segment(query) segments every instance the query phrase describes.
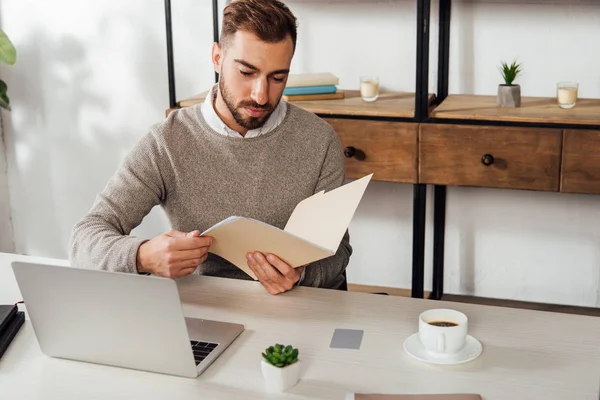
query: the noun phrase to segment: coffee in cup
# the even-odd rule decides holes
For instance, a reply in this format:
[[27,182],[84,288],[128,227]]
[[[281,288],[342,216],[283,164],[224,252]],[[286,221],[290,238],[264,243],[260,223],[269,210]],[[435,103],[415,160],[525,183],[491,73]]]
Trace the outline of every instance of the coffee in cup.
[[454,322],[448,321],[431,321],[433,322],[428,322],[428,324],[436,326],[447,327],[457,326],[458,324]]
[[419,320],[419,338],[423,346],[431,353],[435,355],[448,356],[457,352],[464,346],[468,329],[468,319],[465,314],[455,310],[447,309],[432,309],[421,313]]

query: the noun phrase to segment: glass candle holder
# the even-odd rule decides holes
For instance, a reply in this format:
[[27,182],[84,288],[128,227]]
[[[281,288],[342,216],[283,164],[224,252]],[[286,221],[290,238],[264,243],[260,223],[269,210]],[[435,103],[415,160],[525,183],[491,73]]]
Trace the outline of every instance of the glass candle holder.
[[578,82],[562,81],[557,83],[557,101],[560,107],[564,109],[568,109],[572,108],[576,105],[578,94]]
[[360,78],[360,92],[361,96],[364,101],[371,102],[377,100],[379,93],[379,78],[375,76],[364,76]]

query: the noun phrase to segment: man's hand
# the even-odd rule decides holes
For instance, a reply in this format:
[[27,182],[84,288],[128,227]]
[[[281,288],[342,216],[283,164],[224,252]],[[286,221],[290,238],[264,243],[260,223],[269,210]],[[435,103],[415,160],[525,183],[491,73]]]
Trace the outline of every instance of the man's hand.
[[273,254],[268,254],[266,258],[262,253],[258,252],[247,253],[247,263],[249,267],[254,273],[258,279],[268,292],[273,295],[285,292],[293,288],[301,277],[304,266],[293,268]]
[[172,230],[143,243],[138,249],[137,258],[137,268],[140,273],[150,273],[154,275],[171,278],[179,278],[190,274],[194,272],[198,265],[205,261],[207,257],[212,238],[208,237],[199,237],[200,231],[193,231],[188,233]]

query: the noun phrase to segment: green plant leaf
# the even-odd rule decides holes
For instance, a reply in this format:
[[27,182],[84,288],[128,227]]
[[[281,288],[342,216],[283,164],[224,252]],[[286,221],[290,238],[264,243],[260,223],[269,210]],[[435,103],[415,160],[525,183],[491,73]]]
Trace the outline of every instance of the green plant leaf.
[[515,79],[521,74],[522,70],[521,65],[515,61],[510,65],[503,61],[500,66],[500,71],[504,80],[506,85],[512,85]]
[[14,46],[4,31],[0,30],[0,60],[11,66],[15,64],[16,60],[16,50]]
[[0,80],[0,107],[10,111],[11,110],[10,105],[10,101],[7,94],[7,87],[6,83],[2,80]]

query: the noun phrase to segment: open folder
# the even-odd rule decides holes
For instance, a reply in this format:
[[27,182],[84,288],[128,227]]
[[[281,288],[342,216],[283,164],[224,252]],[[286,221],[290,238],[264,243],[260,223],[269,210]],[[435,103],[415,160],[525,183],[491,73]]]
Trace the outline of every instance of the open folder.
[[232,263],[256,280],[256,276],[247,265],[246,256],[248,252],[260,251],[264,254],[272,253],[294,268],[329,257],[335,254],[371,178],[373,173],[360,179],[353,181],[328,192],[321,191],[298,203],[283,230],[263,222],[250,218],[239,216],[232,216],[216,224],[202,233],[201,236],[211,236],[213,240],[209,251],[220,256]]

